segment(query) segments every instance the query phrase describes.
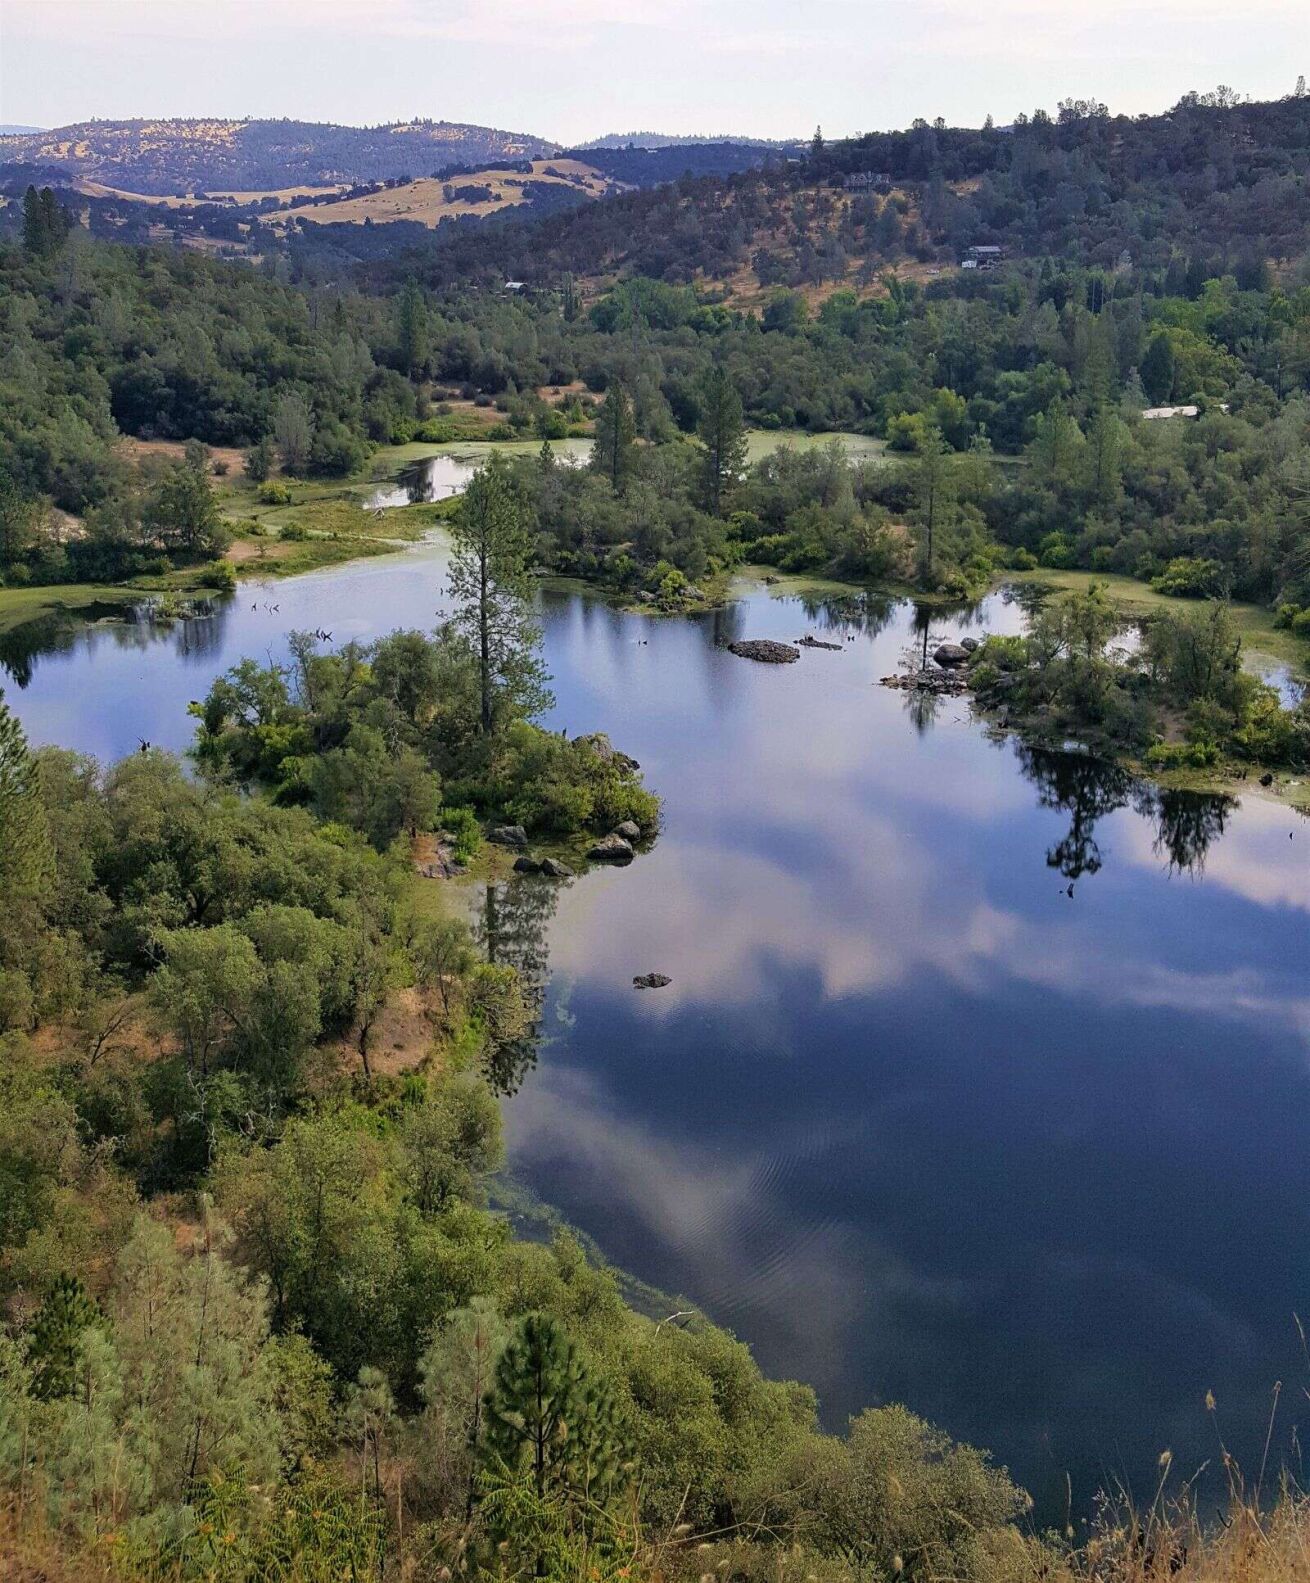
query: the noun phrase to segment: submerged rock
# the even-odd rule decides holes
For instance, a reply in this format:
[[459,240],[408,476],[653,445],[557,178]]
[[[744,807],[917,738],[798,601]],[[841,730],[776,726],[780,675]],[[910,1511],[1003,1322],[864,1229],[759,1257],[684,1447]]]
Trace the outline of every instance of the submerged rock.
[[943,667],[952,668],[967,662],[970,651],[961,644],[946,642],[941,644],[935,649],[932,657],[935,663]]
[[926,669],[917,671],[889,675],[880,679],[880,684],[892,689],[918,691],[939,695],[961,695],[971,691],[965,674],[937,669]]
[[739,656],[765,663],[780,664],[793,662],[799,659],[799,650],[791,645],[770,640],[742,640],[728,644],[729,652]]
[[526,831],[522,825],[506,825],[493,828],[488,839],[493,843],[507,847],[520,848],[525,848],[528,843]]
[[630,842],[616,833],[611,833],[598,841],[590,848],[587,855],[591,860],[625,864],[631,862],[636,854]]
[[665,987],[671,983],[671,978],[665,974],[651,973],[634,976],[633,981],[634,988],[647,989]]

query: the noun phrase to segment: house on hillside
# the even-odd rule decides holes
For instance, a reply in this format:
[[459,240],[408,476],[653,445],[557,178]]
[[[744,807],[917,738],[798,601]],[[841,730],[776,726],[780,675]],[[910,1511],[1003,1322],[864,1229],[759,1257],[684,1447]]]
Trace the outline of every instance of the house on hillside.
[[864,171],[845,174],[843,186],[846,191],[861,192],[885,192],[891,190],[892,180],[890,173]]
[[976,245],[969,248],[961,264],[961,269],[972,269],[985,270],[995,268],[1006,256],[1005,247],[997,245]]
[[522,294],[527,288],[527,283],[519,280],[507,280],[504,284],[503,290],[507,293],[512,294]]

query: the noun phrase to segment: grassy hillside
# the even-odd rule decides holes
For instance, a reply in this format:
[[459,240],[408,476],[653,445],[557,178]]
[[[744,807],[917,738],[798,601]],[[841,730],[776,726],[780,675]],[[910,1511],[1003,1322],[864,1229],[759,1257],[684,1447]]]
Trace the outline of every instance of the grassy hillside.
[[537,188],[552,188],[580,199],[596,199],[620,188],[618,184],[593,167],[578,160],[557,158],[532,161],[526,170],[482,169],[443,179],[423,178],[336,201],[298,204],[273,216],[270,223],[284,226],[302,220],[314,224],[347,224],[417,222],[431,229],[450,218],[483,218],[519,206],[532,204]]

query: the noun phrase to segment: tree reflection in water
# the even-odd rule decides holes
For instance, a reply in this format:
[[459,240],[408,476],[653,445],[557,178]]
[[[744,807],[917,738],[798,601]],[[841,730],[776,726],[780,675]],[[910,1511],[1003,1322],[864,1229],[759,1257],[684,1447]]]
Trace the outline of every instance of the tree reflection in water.
[[489,963],[516,969],[529,1015],[527,1031],[520,1037],[496,1043],[487,1051],[485,1065],[487,1078],[496,1092],[507,1095],[515,1094],[527,1072],[536,1064],[540,1042],[542,1016],[549,969],[547,932],[558,903],[559,881],[525,876],[485,885],[483,904],[474,922],[474,936]]
[[1081,753],[1061,752],[1019,745],[1018,756],[1023,773],[1037,787],[1040,806],[1067,812],[1071,821],[1066,835],[1047,851],[1046,863],[1072,882],[1101,869],[1104,859],[1094,831],[1100,819],[1128,806],[1156,824],[1153,851],[1167,854],[1170,872],[1200,873],[1210,843],[1223,834],[1234,800],[1221,795],[1159,789],[1110,762]]

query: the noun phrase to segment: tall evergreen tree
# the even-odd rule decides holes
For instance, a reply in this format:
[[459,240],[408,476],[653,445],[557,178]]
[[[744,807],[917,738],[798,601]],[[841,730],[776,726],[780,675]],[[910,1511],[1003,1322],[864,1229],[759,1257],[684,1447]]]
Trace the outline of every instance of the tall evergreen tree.
[[735,385],[722,367],[716,366],[707,372],[699,388],[701,407],[697,430],[702,446],[702,494],[705,508],[717,517],[723,515],[727,494],[745,469],[747,450],[742,402]]
[[431,347],[430,334],[425,298],[416,281],[411,277],[406,282],[398,298],[396,319],[399,360],[403,371],[412,379],[426,370]]
[[1172,395],[1175,379],[1175,355],[1172,341],[1166,333],[1160,332],[1155,335],[1149,343],[1141,363],[1139,374],[1148,398],[1155,404],[1167,403]]
[[946,447],[939,431],[931,425],[920,439],[914,485],[919,533],[918,538],[917,570],[920,583],[930,585],[946,534],[954,520],[955,500],[951,467]]
[[595,441],[590,464],[593,470],[606,478],[615,494],[624,493],[635,462],[636,425],[630,400],[622,384],[615,379],[610,385],[597,416],[595,431]]
[[23,202],[23,241],[26,251],[36,257],[43,257],[48,250],[47,218],[39,194],[34,185],[29,185],[26,189]]
[[33,1394],[44,1401],[70,1396],[76,1389],[83,1356],[83,1334],[101,1318],[98,1308],[76,1276],[62,1273],[55,1281],[34,1318],[29,1330],[29,1360],[33,1369]]
[[504,459],[495,455],[471,480],[451,525],[454,550],[449,573],[449,592],[455,608],[453,624],[471,640],[479,669],[480,731],[485,735],[513,719],[533,716],[551,703],[540,653],[541,631],[531,610],[533,536]]

